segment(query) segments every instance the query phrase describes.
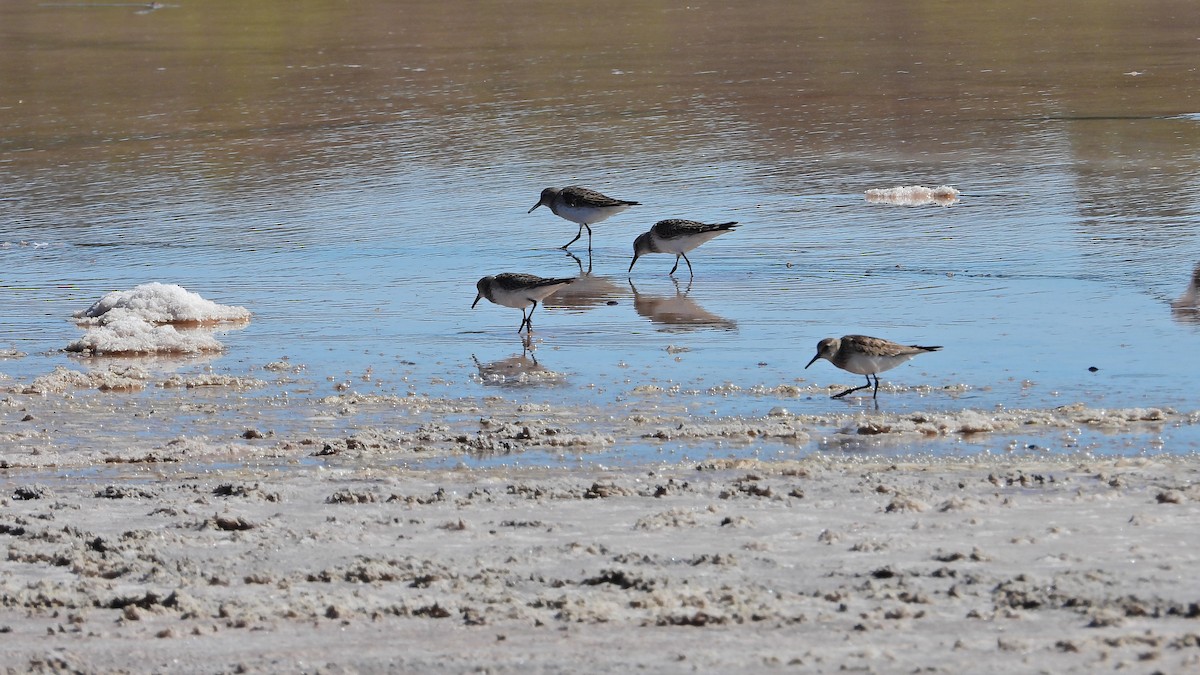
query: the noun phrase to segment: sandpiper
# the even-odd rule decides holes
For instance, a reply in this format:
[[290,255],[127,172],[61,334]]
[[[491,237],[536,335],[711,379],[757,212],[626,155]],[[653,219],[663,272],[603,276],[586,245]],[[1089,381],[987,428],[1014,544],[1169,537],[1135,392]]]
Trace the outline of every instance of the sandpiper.
[[585,227],[589,235],[588,250],[591,251],[591,233],[590,225],[598,223],[635,205],[641,205],[637,202],[612,198],[593,190],[577,186],[569,186],[564,188],[545,188],[541,193],[539,201],[527,212],[530,213],[542,205],[548,206],[554,214],[569,221],[579,224],[577,236],[561,248],[566,249],[581,237]]
[[848,335],[841,338],[825,338],[818,343],[816,354],[805,367],[806,369],[819,359],[824,358],[845,371],[866,376],[867,384],[838,393],[830,398],[840,398],[852,392],[871,387],[871,375],[875,376],[873,399],[877,397],[879,382],[878,373],[892,369],[908,361],[917,354],[941,350],[941,346],[902,345],[885,339],[858,335]]
[[[539,302],[564,286],[573,282],[575,278],[544,278],[529,274],[519,273],[504,273],[493,276],[485,276],[477,282],[477,296],[472,305],[472,309],[484,298],[493,303],[522,310],[523,320],[518,329],[518,333],[527,328],[532,329],[531,317]],[[527,316],[524,308],[533,304]]]
[[691,265],[686,253],[715,237],[732,230],[738,222],[730,222],[718,224],[707,224],[691,220],[669,219],[657,222],[649,231],[637,237],[634,243],[634,256],[629,269],[630,273],[639,256],[648,253],[672,253],[676,255],[675,265],[668,274],[672,275],[676,272],[680,258],[687,262],[690,276],[694,276]]

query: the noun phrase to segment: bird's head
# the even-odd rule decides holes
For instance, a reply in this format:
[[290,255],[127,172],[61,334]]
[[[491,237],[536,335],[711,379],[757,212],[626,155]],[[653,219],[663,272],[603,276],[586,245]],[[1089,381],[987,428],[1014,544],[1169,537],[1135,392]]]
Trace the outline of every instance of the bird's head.
[[839,347],[840,340],[836,338],[825,338],[820,341],[817,346],[817,350],[816,354],[805,367],[805,370],[819,359],[824,358],[832,361],[832,358],[837,351]]
[[643,254],[653,252],[650,232],[646,232],[638,236],[635,240],[633,246],[634,256],[628,271],[631,272],[638,258]]
[[539,207],[544,205],[549,207],[552,203],[555,197],[562,190],[558,188],[548,187],[541,192],[539,200],[527,213],[531,213]]
[[488,296],[490,286],[494,278],[491,276],[486,276],[477,281],[477,296],[472,304],[472,308],[473,310],[479,301]]

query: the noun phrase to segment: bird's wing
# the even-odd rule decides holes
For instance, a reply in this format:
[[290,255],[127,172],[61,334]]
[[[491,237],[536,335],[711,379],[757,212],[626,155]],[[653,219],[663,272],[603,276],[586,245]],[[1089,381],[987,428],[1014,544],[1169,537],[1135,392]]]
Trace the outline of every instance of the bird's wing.
[[568,206],[577,208],[584,207],[607,207],[627,205],[637,205],[638,203],[609,197],[597,191],[577,186],[568,186],[561,191],[561,197]]
[[892,357],[917,353],[923,350],[884,339],[860,335],[848,335],[841,338],[843,349],[848,346],[865,354],[877,356]]
[[573,283],[576,279],[575,277],[567,278],[535,278],[536,280],[533,284],[534,287],[542,287],[554,285],[561,285]]
[[709,232],[731,229],[738,223],[734,222],[715,224],[708,224],[696,221],[681,219],[668,219],[656,223],[653,228],[655,235],[661,239],[673,239],[681,237]]

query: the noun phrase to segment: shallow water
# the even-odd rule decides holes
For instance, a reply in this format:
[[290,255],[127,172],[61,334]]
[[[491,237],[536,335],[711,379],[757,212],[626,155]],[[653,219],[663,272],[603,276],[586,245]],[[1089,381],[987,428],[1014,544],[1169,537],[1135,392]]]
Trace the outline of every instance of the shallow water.
[[[250,374],[283,357],[305,367],[299,383],[273,385],[264,395],[322,396],[346,381],[359,390],[577,403],[625,414],[638,386],[662,387],[656,399],[704,415],[761,415],[780,405],[799,415],[870,407],[869,400],[747,393],[756,386],[859,384],[824,361],[803,370],[819,338],[856,332],[946,348],[885,374],[880,407],[892,411],[1051,407],[1079,401],[1095,407],[1197,407],[1192,374],[1200,335],[1195,313],[1171,303],[1185,294],[1200,256],[1200,99],[1195,55],[1200,19],[1190,2],[1138,5],[1089,1],[1055,3],[857,5],[772,1],[748,13],[737,3],[497,3],[465,13],[448,3],[218,2],[174,5],[147,13],[123,4],[0,5],[0,280],[0,345],[29,355],[0,360],[0,373],[23,382],[65,364],[73,368],[107,367],[111,359],[80,359],[60,351],[83,332],[69,318],[109,291],[160,280],[254,312],[250,325],[219,332],[227,353],[204,359],[155,360],[155,369]],[[489,378],[485,367],[524,356],[516,310],[472,302],[476,278],[506,270],[560,276],[590,270],[591,275],[535,313],[534,356],[551,377]],[[543,209],[527,214],[543,186],[580,184],[644,204],[597,225],[592,256],[577,242],[578,261],[559,250],[576,228]],[[627,275],[633,237],[667,216],[743,225],[690,254],[697,276],[669,278],[670,256],[647,256]],[[962,191],[955,205],[899,206],[867,202],[866,190],[945,184]],[[1196,451],[1200,433],[1185,427],[1107,451]],[[131,396],[182,395],[153,390]]]

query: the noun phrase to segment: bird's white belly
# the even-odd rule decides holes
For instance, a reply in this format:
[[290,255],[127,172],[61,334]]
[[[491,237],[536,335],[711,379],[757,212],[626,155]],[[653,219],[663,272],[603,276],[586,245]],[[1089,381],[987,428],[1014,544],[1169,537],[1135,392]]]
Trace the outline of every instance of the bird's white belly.
[[508,307],[522,309],[530,305],[533,301],[530,296],[537,292],[526,289],[518,291],[507,291],[499,289],[493,289],[492,294],[492,300],[497,304]]
[[608,207],[577,207],[562,205],[555,210],[555,214],[565,219],[578,224],[595,224],[630,207],[625,205]]
[[509,307],[523,309],[536,301],[541,301],[567,284],[560,283],[558,284],[550,284],[516,290],[493,289],[493,303]]
[[705,243],[724,232],[724,230],[714,230],[714,231],[674,238],[672,239],[664,239],[654,236],[654,246],[656,250],[663,253],[682,254],[690,251]]
[[848,359],[843,369],[849,372],[862,375],[877,374],[894,368],[910,360],[915,354],[895,356],[875,356],[859,354],[855,354]]

